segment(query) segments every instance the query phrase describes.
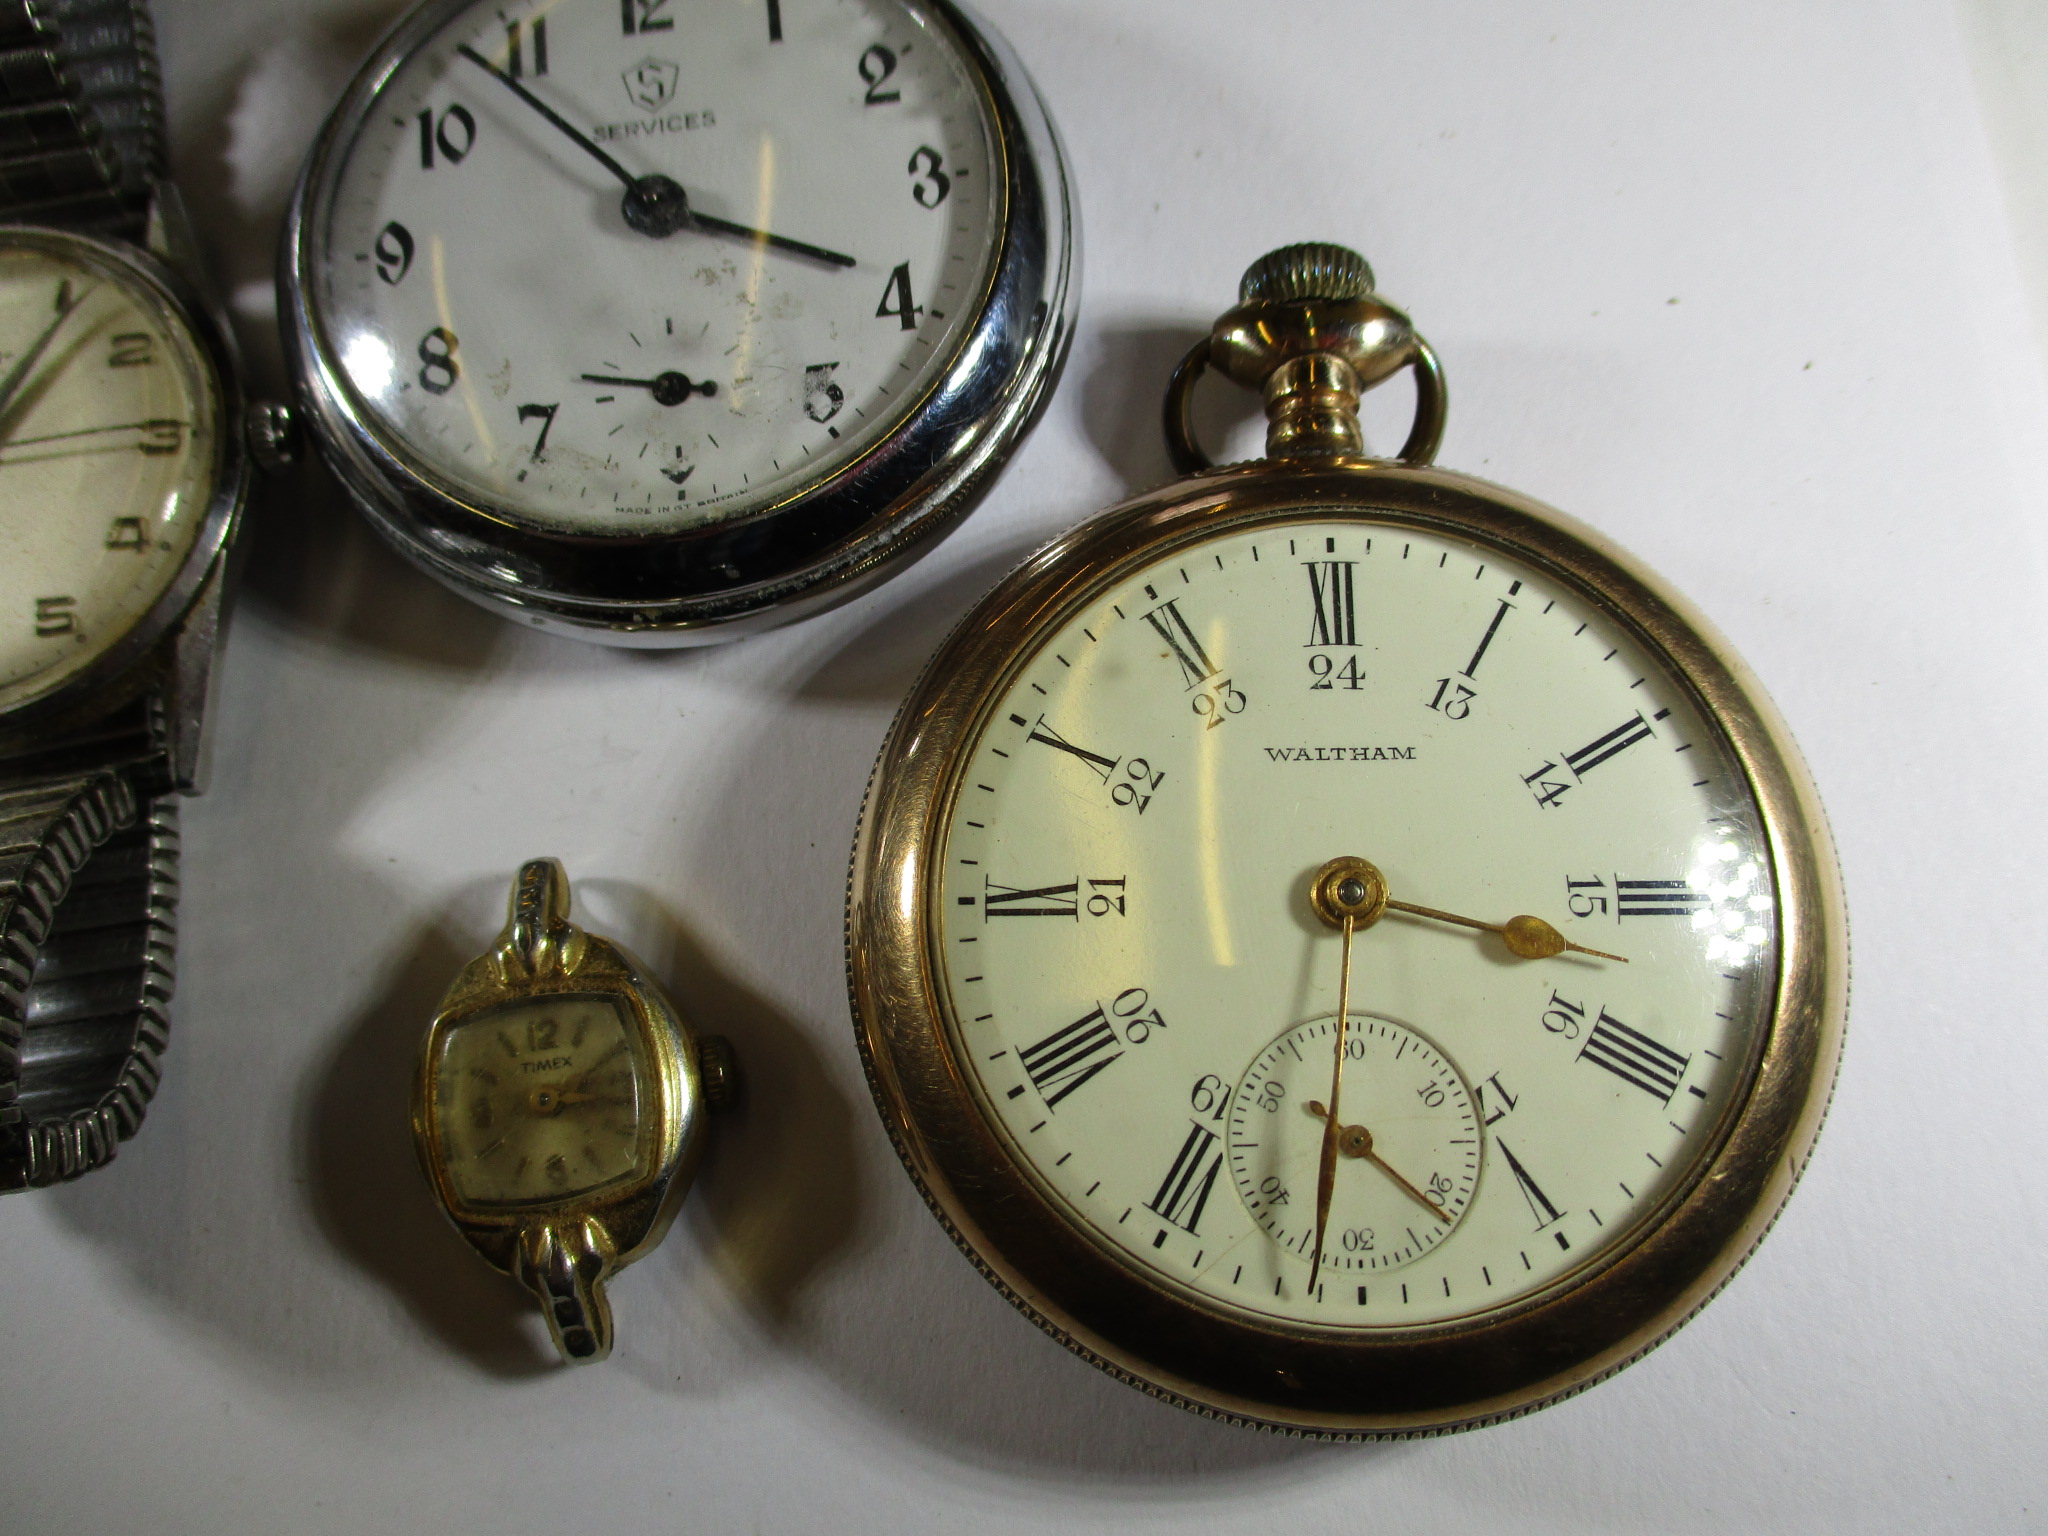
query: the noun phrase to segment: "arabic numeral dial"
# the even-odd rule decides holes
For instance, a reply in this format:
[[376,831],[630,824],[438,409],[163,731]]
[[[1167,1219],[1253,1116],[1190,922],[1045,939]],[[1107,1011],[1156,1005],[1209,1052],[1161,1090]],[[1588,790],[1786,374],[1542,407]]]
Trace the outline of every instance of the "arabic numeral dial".
[[56,694],[145,624],[196,547],[212,496],[218,388],[196,341],[149,278],[62,234],[0,228],[0,550],[0,713]]
[[[817,491],[899,429],[951,366],[976,320],[1000,233],[999,135],[972,54],[902,0],[858,0],[817,10],[770,0],[712,8],[669,0],[605,0],[578,6],[472,0],[382,75],[321,196],[323,249],[308,297],[364,428],[446,496],[512,525],[572,536],[659,535],[741,517]],[[535,303],[534,273],[575,274],[575,284]],[[111,366],[136,366],[134,346],[117,347]]]

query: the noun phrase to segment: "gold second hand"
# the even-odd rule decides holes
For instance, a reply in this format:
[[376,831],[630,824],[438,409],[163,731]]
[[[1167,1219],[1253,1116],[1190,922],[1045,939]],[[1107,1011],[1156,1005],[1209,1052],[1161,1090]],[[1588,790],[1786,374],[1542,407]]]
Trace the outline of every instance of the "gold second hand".
[[[1345,1126],[1340,1134],[1340,1152],[1345,1156],[1370,1161],[1384,1173],[1404,1192],[1427,1209],[1440,1221],[1449,1225],[1451,1218],[1447,1211],[1426,1196],[1379,1155],[1371,1132],[1362,1125]],[[1318,1101],[1310,1100],[1306,1107],[1315,1115],[1327,1117],[1328,1111]]]
[[1311,1264],[1310,1289],[1312,1295],[1319,1287],[1320,1263],[1333,1191],[1338,1153],[1338,1108],[1341,1092],[1348,1021],[1348,1000],[1354,920],[1347,912],[1341,920],[1341,958],[1339,1003],[1330,1108],[1325,1124],[1319,1162],[1315,1235]]

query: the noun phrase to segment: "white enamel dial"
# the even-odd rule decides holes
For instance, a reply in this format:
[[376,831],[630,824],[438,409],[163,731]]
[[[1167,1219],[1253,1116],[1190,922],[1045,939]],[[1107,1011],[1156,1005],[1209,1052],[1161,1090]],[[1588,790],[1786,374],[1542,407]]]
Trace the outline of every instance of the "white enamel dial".
[[[785,500],[874,449],[944,373],[983,296],[1001,213],[1000,170],[987,100],[948,30],[905,0],[483,0],[457,12],[383,82],[352,144],[317,232],[324,266],[311,295],[347,391],[381,438],[451,494],[522,525],[572,533],[660,533],[742,516]],[[681,223],[677,203],[645,200],[655,176],[700,219]]]
[[[1363,512],[1342,518],[1302,513],[1213,536],[1103,588],[1025,658],[968,752],[932,884],[940,983],[955,1051],[1015,1157],[1074,1222],[1122,1260],[1207,1303],[1247,1316],[1361,1329],[1413,1327],[1488,1312],[1555,1285],[1639,1232],[1711,1149],[1745,1078],[1773,999],[1777,939],[1773,876],[1747,779],[1684,685],[1601,608],[1510,552],[1415,531]],[[1309,906],[1310,876],[1340,854],[1370,859],[1396,899],[1496,925],[1529,914],[1593,953],[1519,960],[1495,934],[1393,910],[1355,935],[1349,998],[1353,1041],[1337,1117],[1380,1155],[1339,1157],[1320,1272],[1309,1272],[1322,1118],[1330,1097],[1341,939]]]
[[213,494],[220,406],[217,385],[186,327],[137,276],[82,249],[74,261],[41,244],[15,242],[0,230],[0,709],[43,697],[88,667],[149,614],[193,550]]

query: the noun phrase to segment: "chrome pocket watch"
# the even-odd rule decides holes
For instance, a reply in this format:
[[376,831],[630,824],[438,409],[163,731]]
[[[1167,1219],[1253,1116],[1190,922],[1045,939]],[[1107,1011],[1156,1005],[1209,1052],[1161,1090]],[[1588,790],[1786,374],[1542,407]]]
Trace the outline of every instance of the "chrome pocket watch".
[[1058,140],[1033,87],[1008,49],[949,0],[573,0],[429,0],[385,36],[334,111],[295,194],[282,255],[283,325],[310,429],[342,483],[400,553],[462,594],[520,621],[606,643],[663,646],[731,639],[846,600],[923,550],[965,515],[1036,416],[1064,361],[1075,303],[1073,209]]
[[[1184,479],[1102,513],[1041,551],[982,600],[924,671],[882,751],[859,827],[848,913],[850,991],[872,1090],[905,1165],[954,1239],[1009,1299],[1074,1352],[1143,1390],[1213,1416],[1309,1434],[1360,1437],[1438,1433],[1514,1416],[1592,1384],[1667,1337],[1741,1265],[1787,1198],[1824,1114],[1846,1011],[1846,929],[1823,815],[1787,735],[1741,663],[1672,592],[1589,529],[1508,490],[1431,466],[1445,410],[1438,360],[1347,249],[1304,245],[1269,254],[1172,381],[1166,429]],[[1187,425],[1191,389],[1208,368],[1264,392],[1269,458],[1212,470]],[[1416,424],[1397,460],[1362,456],[1358,395],[1405,368],[1417,378]]]
[[423,1043],[413,1099],[414,1143],[434,1193],[456,1227],[490,1264],[528,1287],[542,1307],[563,1360],[579,1364],[608,1357],[614,1336],[604,1282],[661,1242],[679,1207],[704,1147],[707,1111],[724,1108],[737,1092],[737,1066],[723,1037],[697,1037],[644,968],[618,945],[571,924],[569,886],[559,862],[541,858],[523,865],[513,885],[508,923],[492,950],[472,961],[450,987]]

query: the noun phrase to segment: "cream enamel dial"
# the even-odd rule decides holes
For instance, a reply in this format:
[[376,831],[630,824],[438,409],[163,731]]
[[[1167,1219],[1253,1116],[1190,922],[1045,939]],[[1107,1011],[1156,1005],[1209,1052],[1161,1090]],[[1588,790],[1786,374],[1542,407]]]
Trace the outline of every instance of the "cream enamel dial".
[[940,379],[980,308],[1002,213],[1001,165],[989,105],[949,29],[904,0],[480,0],[453,15],[380,84],[318,219],[319,268],[311,296],[342,383],[381,441],[453,495],[520,526],[566,534],[656,534],[744,516],[798,493],[873,450]]
[[613,996],[565,994],[517,1002],[486,1011],[446,1032],[437,1064],[439,1154],[455,1194],[472,1206],[554,1203],[629,1179],[643,1172],[652,1142],[641,1115],[645,1061],[638,1037]]
[[172,584],[201,535],[218,473],[219,385],[188,331],[168,305],[132,272],[79,246],[76,260],[61,255],[48,235],[26,243],[0,229],[0,709],[45,696],[82,672],[145,619]]
[[[1500,1310],[1560,1284],[1640,1234],[1710,1153],[1741,1094],[1776,996],[1777,897],[1759,810],[1739,763],[1684,684],[1601,605],[1505,549],[1421,531],[1358,512],[1281,515],[1188,544],[1099,588],[1022,658],[965,750],[932,877],[933,960],[945,1026],[988,1118],[1037,1187],[1093,1242],[1155,1283],[1243,1318],[1360,1330],[1411,1328]],[[1341,939],[1308,905],[1310,876],[1339,854],[1372,860],[1398,900],[1496,925],[1527,913],[1594,953],[1519,960],[1495,934],[1394,910],[1355,934],[1350,987],[1351,1043],[1337,1119],[1367,1130],[1378,1157],[1339,1157],[1320,1272],[1309,1272],[1323,1107],[1330,1102]]]

